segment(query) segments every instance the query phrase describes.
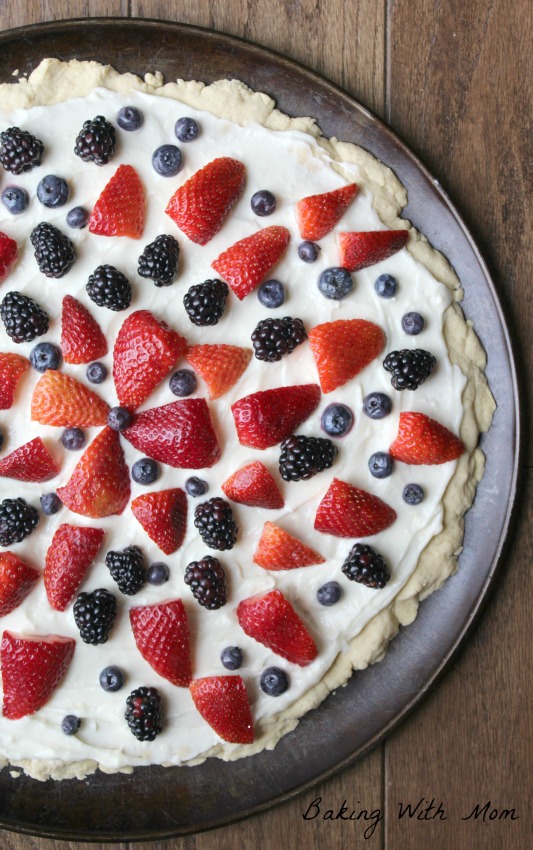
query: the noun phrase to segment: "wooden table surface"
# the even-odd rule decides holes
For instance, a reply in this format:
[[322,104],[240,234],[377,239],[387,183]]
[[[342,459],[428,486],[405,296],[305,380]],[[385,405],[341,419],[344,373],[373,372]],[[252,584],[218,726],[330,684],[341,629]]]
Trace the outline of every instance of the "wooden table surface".
[[[450,195],[476,239],[494,277],[510,325],[525,394],[533,361],[531,309],[531,162],[531,4],[524,0],[221,0],[0,0],[0,23],[3,29],[46,20],[109,15],[172,19],[234,34],[278,51],[306,65],[341,86],[388,123],[421,158]],[[533,528],[531,444],[524,447],[521,497],[502,571],[483,615],[448,673],[406,722],[368,756],[310,793],[242,823],[198,836],[164,842],[166,850],[230,850],[234,848],[373,848],[379,850],[527,850],[533,846],[532,786],[533,774],[531,615]],[[76,848],[83,846],[0,832],[1,850]],[[383,816],[370,836],[365,837],[362,821],[321,818],[328,808],[336,815],[346,800],[347,811],[378,810]],[[422,801],[414,818],[399,818],[399,805]],[[477,804],[488,804],[485,817],[464,819]],[[137,845],[140,850],[159,850],[163,842]],[[320,796],[320,817],[312,804]]]

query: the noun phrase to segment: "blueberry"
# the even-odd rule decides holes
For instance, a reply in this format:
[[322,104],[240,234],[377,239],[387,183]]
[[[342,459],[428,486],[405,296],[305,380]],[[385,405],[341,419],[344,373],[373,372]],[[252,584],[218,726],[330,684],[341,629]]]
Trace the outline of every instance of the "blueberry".
[[162,562],[154,562],[149,568],[147,572],[147,580],[149,584],[156,586],[162,585],[168,581],[170,576],[170,571],[168,566]]
[[73,428],[66,428],[61,435],[61,442],[66,449],[70,451],[76,451],[82,449],[86,441],[86,437],[84,431],[79,428],[71,427]]
[[392,474],[393,468],[393,460],[390,454],[382,452],[377,452],[372,454],[368,462],[368,466],[371,473],[374,477],[380,479],[388,477]]
[[142,458],[134,463],[131,470],[131,474],[133,479],[136,483],[148,485],[154,483],[160,476],[160,468],[156,461],[149,458]]
[[317,597],[318,601],[321,605],[329,607],[337,603],[340,599],[342,595],[342,589],[339,583],[335,581],[329,581],[317,589]]
[[199,127],[197,122],[193,119],[189,117],[182,117],[176,121],[175,127],[174,129],[176,137],[179,141],[185,143],[190,142],[196,139],[199,133]]
[[319,290],[327,299],[340,300],[347,296],[353,290],[353,280],[348,270],[340,267],[332,267],[324,270],[319,277],[318,286]]
[[81,724],[81,719],[74,715],[68,715],[63,718],[61,724],[61,728],[65,735],[72,735],[76,734],[79,729]]
[[0,449],[2,448],[4,441],[4,435],[3,431],[0,430]]
[[156,149],[152,157],[152,165],[156,172],[162,176],[169,177],[174,176],[179,173],[182,168],[183,164],[182,156],[180,151],[176,146],[169,144],[165,144]]
[[259,190],[251,197],[251,207],[253,212],[257,215],[263,217],[271,215],[276,210],[276,199],[272,192],[268,190]]
[[191,395],[197,389],[197,378],[193,371],[184,369],[175,372],[171,377],[169,383],[169,388],[173,394],[179,397],[186,397]]
[[93,362],[87,366],[86,372],[86,376],[89,382],[95,384],[101,384],[107,378],[108,372],[107,367],[100,362]]
[[405,486],[402,495],[403,499],[407,504],[412,505],[416,505],[423,501],[425,495],[423,490],[421,486],[417,484],[412,483]]
[[383,274],[377,278],[374,285],[376,293],[383,298],[391,298],[395,296],[398,284],[396,279],[392,276],[388,274]]
[[49,516],[57,513],[62,506],[61,500],[55,491],[50,493],[45,494],[40,497],[41,508],[44,514]]
[[208,486],[207,482],[197,477],[189,477],[185,483],[185,487],[186,491],[190,496],[197,497],[204,495],[208,490]]
[[298,247],[298,255],[300,259],[307,263],[314,263],[317,259],[321,249],[319,245],[310,241],[302,241]]
[[23,212],[27,208],[29,200],[28,194],[23,188],[14,186],[8,186],[3,190],[1,198],[4,205],[12,215],[17,215]]
[[285,300],[285,292],[283,284],[276,280],[270,280],[265,282],[259,287],[258,294],[258,299],[263,306],[273,309],[282,305]]
[[37,196],[40,202],[46,207],[53,208],[63,206],[68,200],[70,193],[69,187],[66,181],[62,178],[55,175],[46,175],[39,183],[37,187]]
[[220,658],[223,666],[229,670],[237,670],[242,666],[243,658],[242,650],[238,647],[234,646],[227,646],[221,651]]
[[121,669],[115,666],[108,666],[102,670],[99,676],[99,682],[104,691],[109,692],[115,692],[121,689],[124,684],[124,675]]
[[363,401],[363,410],[366,415],[373,419],[381,419],[390,414],[392,407],[392,402],[389,396],[380,392],[374,392],[366,396]]
[[68,226],[75,229],[83,229],[88,223],[90,215],[89,211],[84,206],[78,206],[71,209],[67,214],[66,221]]
[[289,679],[286,673],[282,669],[275,667],[269,667],[264,670],[261,676],[260,685],[263,691],[270,696],[277,697],[286,691],[289,686]]
[[118,406],[111,409],[108,414],[107,423],[109,427],[116,431],[121,431],[127,429],[131,423],[133,417],[130,411],[123,407]]
[[324,411],[321,418],[321,425],[323,430],[330,436],[343,436],[349,432],[353,426],[354,418],[352,411],[346,405],[338,403],[334,403],[327,406]]
[[133,131],[138,129],[144,124],[144,116],[136,107],[130,106],[125,106],[120,109],[116,118],[118,126],[125,131]]
[[36,371],[43,373],[48,369],[58,369],[62,361],[62,354],[59,347],[50,343],[39,343],[30,351],[30,360],[31,364]]
[[403,331],[409,335],[418,335],[424,328],[425,323],[423,318],[418,312],[409,312],[402,317],[401,324]]

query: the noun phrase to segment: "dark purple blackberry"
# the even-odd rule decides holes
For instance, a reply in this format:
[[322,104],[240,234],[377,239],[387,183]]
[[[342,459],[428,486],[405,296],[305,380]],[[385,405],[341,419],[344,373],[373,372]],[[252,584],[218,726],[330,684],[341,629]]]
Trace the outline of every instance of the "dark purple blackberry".
[[131,286],[125,275],[114,267],[110,265],[98,266],[89,278],[86,289],[91,300],[99,306],[106,307],[114,311],[121,311],[127,309],[130,304],[132,295]]
[[41,272],[51,278],[61,278],[69,271],[76,259],[75,249],[71,241],[57,227],[43,221],[31,231],[30,239],[34,249],[35,258]]
[[204,543],[212,549],[223,550],[228,550],[232,548],[236,541],[238,529],[233,519],[232,509],[228,502],[218,496],[196,506],[194,523],[200,534]]
[[44,148],[43,143],[28,132],[12,126],[0,134],[0,162],[4,169],[14,174],[30,171],[34,167],[40,165]]
[[117,611],[116,597],[106,589],[101,588],[91,592],[80,592],[74,604],[73,610],[75,622],[80,632],[80,636],[84,642],[93,645],[102,644],[106,642],[114,624]]
[[0,545],[5,547],[21,541],[31,534],[37,525],[39,520],[39,515],[37,510],[32,506],[27,504],[24,499],[20,498],[12,499],[8,498],[3,500],[0,506]]
[[157,287],[169,286],[175,279],[177,272],[179,256],[179,246],[177,241],[172,235],[159,235],[153,242],[146,246],[138,261],[138,273],[141,277],[152,279]]
[[384,368],[392,374],[391,381],[393,387],[398,390],[416,390],[431,374],[436,364],[436,359],[431,353],[422,349],[406,349],[389,352],[383,363]]
[[140,591],[146,582],[146,566],[144,557],[141,549],[137,546],[128,546],[123,552],[109,551],[105,558],[106,565],[110,571],[112,577],[117,584],[119,589],[123,594],[131,596]]
[[47,315],[44,311],[33,299],[18,292],[13,291],[7,293],[0,305],[0,316],[4,324],[6,332],[15,343],[29,342],[37,337],[47,333],[49,326],[49,320]]
[[84,161],[92,161],[101,166],[107,164],[114,154],[116,143],[116,137],[115,128],[102,116],[96,116],[94,119],[85,121],[82,128],[76,139],[74,153]]
[[223,314],[229,290],[226,283],[214,278],[192,286],[184,296],[184,307],[191,321],[198,326],[216,325]]
[[156,688],[150,687],[141,687],[132,691],[126,701],[125,718],[133,735],[140,741],[153,741],[162,731],[162,721],[161,698]]
[[253,332],[251,338],[254,349],[255,357],[260,360],[270,362],[279,361],[285,355],[291,352],[308,338],[302,321],[297,318],[285,317],[280,319],[276,318],[271,318],[260,321]]
[[376,552],[373,548],[366,544],[356,543],[352,548],[342,567],[342,572],[346,575],[348,579],[361,583],[370,588],[383,588],[390,579],[390,575],[388,567],[383,557]]
[[192,562],[186,567],[184,578],[186,584],[190,586],[194,596],[201,605],[209,610],[215,610],[226,604],[227,596],[226,579],[224,570],[218,559],[207,554],[202,560]]
[[281,453],[279,461],[280,474],[285,481],[292,481],[307,480],[323,470],[331,467],[338,452],[337,448],[329,439],[309,437],[301,435],[292,435],[281,442]]

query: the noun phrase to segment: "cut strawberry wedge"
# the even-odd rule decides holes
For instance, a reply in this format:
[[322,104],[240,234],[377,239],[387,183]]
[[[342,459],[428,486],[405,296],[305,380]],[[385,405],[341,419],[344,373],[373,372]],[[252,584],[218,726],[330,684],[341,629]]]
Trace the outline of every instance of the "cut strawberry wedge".
[[10,551],[0,552],[0,617],[5,616],[20,605],[33,588],[40,577],[40,573]]
[[388,505],[376,496],[339,479],[335,478],[319,505],[317,511],[314,526],[316,530],[340,537],[355,538],[370,536],[378,533],[389,527],[396,520],[396,512]]
[[48,600],[52,608],[59,611],[64,611],[71,602],[84,579],[89,568],[93,563],[103,542],[105,532],[102,528],[86,527],[78,527],[67,524],[62,524],[57,528],[46,554],[44,576],[44,582]]
[[46,446],[40,437],[36,438],[16,449],[8,455],[0,460],[0,476],[28,482],[42,482],[50,480],[58,474],[60,469]]
[[434,465],[445,463],[456,459],[465,451],[465,447],[461,440],[439,422],[424,414],[416,412],[402,412],[400,415],[398,433],[396,438],[389,450],[392,457],[399,461],[413,465],[429,464]]
[[63,298],[62,310],[61,349],[64,361],[70,364],[85,364],[96,360],[106,355],[108,351],[107,341],[98,323],[92,316],[85,306],[72,296],[68,295]]
[[188,687],[192,676],[189,629],[187,613],[182,601],[177,599],[153,605],[133,607],[130,611],[130,620],[136,644],[142,656],[159,675],[178,687]]
[[272,522],[266,522],[259,542],[253,557],[253,561],[264,569],[275,571],[286,570],[320,564],[325,562],[324,558],[318,553]]
[[0,410],[10,409],[14,401],[15,393],[20,380],[22,376],[30,366],[29,360],[24,356],[14,353],[0,353]]
[[189,349],[186,356],[188,361],[193,368],[207,384],[211,401],[217,399],[234,386],[246,369],[252,356],[251,349],[225,344],[218,344],[214,345],[204,344],[194,346]]
[[340,265],[351,272],[358,271],[387,259],[405,246],[408,240],[408,230],[382,230],[380,231],[354,232],[342,232],[338,234],[338,240],[340,255]]
[[318,651],[314,641],[304,624],[290,603],[278,589],[240,602],[237,609],[237,616],[240,624],[246,634],[287,660],[300,666],[306,666],[316,658]]
[[358,374],[381,353],[385,345],[385,334],[379,326],[366,320],[357,319],[338,320],[321,324],[309,331],[309,341],[318,371],[321,388],[324,393],[328,393],[343,385]]
[[6,279],[17,260],[18,254],[18,247],[16,241],[12,239],[2,232],[0,232],[0,283]]
[[120,165],[101,193],[89,218],[88,229],[92,233],[104,236],[125,236],[135,239],[139,239],[143,232],[145,219],[145,202],[143,185],[135,169],[130,165]]
[[71,662],[75,648],[75,639],[56,635],[40,636],[20,636],[4,630],[0,646],[0,657],[3,691],[3,717],[15,720],[34,713],[45,705],[62,680]]
[[265,277],[281,258],[285,251],[290,239],[290,234],[286,227],[279,226],[269,226],[237,242],[220,255],[212,264],[212,268],[227,282],[240,300],[244,299]]
[[77,427],[81,428],[106,424],[109,407],[98,395],[74,378],[59,371],[48,369],[39,380],[35,387],[31,402],[31,419],[42,424],[64,427]]
[[235,502],[249,506],[267,509],[281,509],[284,505],[284,500],[276,482],[267,468],[261,462],[255,461],[238,470],[221,485],[222,490],[228,498]]
[[353,183],[332,191],[306,197],[296,203],[296,216],[301,238],[307,240],[318,241],[330,232],[340,219],[359,191],[357,184]]
[[230,743],[245,744],[254,742],[254,731],[250,707],[244,682],[239,675],[226,675],[209,677],[193,680],[190,684],[190,690],[195,706],[203,718],[223,740]]
[[294,432],[296,428],[311,415],[318,405],[320,398],[320,388],[315,384],[307,384],[260,391],[244,397],[236,402],[231,407],[240,444],[253,448],[264,449],[277,444]]
[[179,549],[183,542],[186,530],[187,512],[187,498],[185,492],[179,488],[175,488],[140,495],[132,501],[131,508],[133,514],[149,536],[165,554],[170,555]]

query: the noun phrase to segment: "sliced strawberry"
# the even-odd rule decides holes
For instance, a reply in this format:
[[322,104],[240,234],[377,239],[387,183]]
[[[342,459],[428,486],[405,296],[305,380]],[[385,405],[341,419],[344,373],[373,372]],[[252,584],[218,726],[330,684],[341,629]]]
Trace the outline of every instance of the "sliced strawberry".
[[14,720],[36,713],[47,702],[62,680],[71,662],[75,647],[74,639],[57,635],[39,636],[21,636],[4,630],[0,646],[0,657],[3,691],[3,717]]
[[240,162],[228,157],[220,157],[205,166],[197,172],[178,189],[170,199],[165,211],[192,242],[204,245],[219,231],[229,213],[242,193],[245,182],[245,166]]
[[388,505],[376,496],[339,479],[335,478],[318,506],[314,526],[316,530],[340,537],[352,538],[370,536],[378,533],[389,527],[396,520],[396,512]]
[[312,662],[318,654],[317,648],[311,635],[291,604],[279,590],[273,590],[265,594],[246,599],[240,602],[237,609],[238,620],[245,633],[292,663],[305,666]]
[[0,284],[8,276],[17,259],[18,253],[18,247],[16,241],[12,239],[2,232],[0,232]]
[[143,185],[135,169],[130,165],[120,165],[115,173],[104,188],[95,204],[89,220],[88,227],[90,232],[96,234],[104,236],[125,236],[135,239],[140,238],[143,232],[145,217],[145,202]]
[[7,615],[19,605],[24,600],[40,577],[40,573],[10,551],[0,552],[0,617]]
[[320,398],[320,388],[315,384],[307,384],[260,391],[244,397],[236,402],[231,407],[240,444],[254,448],[265,449],[278,443],[294,432],[297,427],[311,415],[318,405]]
[[64,427],[86,427],[104,425],[107,421],[109,406],[98,395],[74,378],[56,370],[47,369],[35,386],[31,402],[31,419],[42,424]]
[[142,656],[158,674],[176,686],[188,687],[192,677],[189,629],[186,608],[181,600],[177,599],[153,605],[133,607],[130,611],[130,620],[136,644]]
[[325,559],[318,553],[304,544],[298,539],[271,522],[266,522],[256,550],[253,557],[254,562],[265,569],[273,571],[285,570],[309,566],[324,563]]
[[408,230],[382,230],[380,231],[354,232],[343,232],[338,234],[338,239],[340,254],[340,265],[352,272],[361,270],[386,259],[403,248],[408,240]]
[[296,216],[301,238],[307,240],[318,241],[333,229],[357,194],[359,190],[357,184],[353,183],[332,191],[306,197],[296,203]]
[[46,554],[44,576],[44,582],[48,600],[52,608],[59,611],[64,611],[72,600],[83,581],[89,568],[94,561],[102,544],[105,532],[102,528],[86,527],[78,527],[67,524],[62,524],[57,528]]
[[248,744],[254,742],[254,729],[248,697],[243,679],[238,675],[222,675],[193,680],[190,684],[190,690],[195,706],[203,718],[214,730],[220,738],[230,743]]
[[108,350],[107,341],[99,325],[84,305],[72,296],[68,295],[63,298],[62,309],[61,349],[65,363],[73,364],[86,364],[105,356]]
[[59,473],[60,469],[46,446],[40,437],[36,438],[16,449],[8,455],[0,460],[0,476],[30,482],[41,482],[48,481]]
[[58,489],[57,493],[62,501],[71,511],[87,517],[99,518],[123,512],[129,500],[130,494],[130,479],[118,433],[106,425],[87,448],[76,466],[67,485]]
[[16,390],[19,382],[22,376],[30,366],[29,360],[25,357],[21,355],[13,353],[0,353],[0,410],[10,409],[13,403]]
[[187,352],[186,357],[193,368],[208,385],[209,395],[211,400],[217,399],[232,387],[239,379],[249,364],[252,354],[250,349],[224,344],[218,344],[212,345],[204,344],[191,347]]
[[270,509],[281,509],[284,505],[284,500],[276,482],[267,468],[260,461],[255,461],[238,470],[221,485],[222,490],[228,498],[235,502],[249,506]]
[[179,549],[183,542],[186,530],[187,510],[187,498],[185,492],[179,488],[174,488],[140,495],[131,503],[131,511],[149,536],[165,554],[170,555]]
[[331,321],[318,325],[309,332],[309,341],[318,371],[321,388],[324,393],[331,392],[354,377],[380,354],[385,344],[385,336],[383,331],[377,324],[361,319]]
[[173,402],[164,406],[150,409],[138,414],[130,427],[122,432],[123,436],[131,442],[134,447],[153,459],[177,468],[196,469],[213,466],[221,457],[220,447],[213,427],[207,402],[202,397]]
[[118,397],[121,405],[133,409],[141,405],[172,368],[185,351],[187,345],[186,340],[164,322],[158,319],[148,310],[141,310],[133,313],[127,317],[118,333],[114,348],[113,374]]
[[262,281],[273,266],[280,260],[286,249],[290,238],[290,232],[284,226],[269,226],[237,242],[221,254],[212,264],[212,268],[229,284],[236,295],[241,300],[251,292]]
[[400,412],[398,434],[389,451],[393,458],[407,464],[415,465],[428,464],[437,465],[456,459],[465,451],[465,447],[461,440],[445,427],[437,421],[424,414],[416,412]]

